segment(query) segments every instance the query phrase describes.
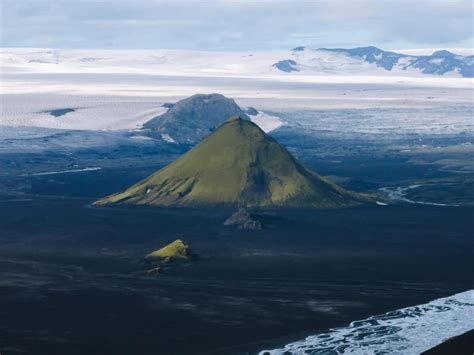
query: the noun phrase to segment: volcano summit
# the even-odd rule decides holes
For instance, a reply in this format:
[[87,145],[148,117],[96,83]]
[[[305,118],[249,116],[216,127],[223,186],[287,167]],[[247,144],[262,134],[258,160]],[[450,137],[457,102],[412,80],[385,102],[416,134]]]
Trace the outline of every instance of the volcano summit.
[[142,181],[121,192],[96,201],[94,205],[127,204],[178,207],[211,207],[218,206],[259,208],[334,208],[358,205],[370,201],[366,196],[347,191],[314,172],[304,167],[282,146],[253,123],[234,115],[198,145],[181,157]]

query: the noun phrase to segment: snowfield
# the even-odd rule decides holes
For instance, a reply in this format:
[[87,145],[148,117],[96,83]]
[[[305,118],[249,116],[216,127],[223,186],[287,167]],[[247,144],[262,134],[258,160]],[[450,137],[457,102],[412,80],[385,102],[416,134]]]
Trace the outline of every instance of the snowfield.
[[[1,74],[0,91],[0,126],[21,127],[37,127],[73,130],[135,130],[152,118],[167,111],[161,106],[167,102],[174,102],[197,93],[219,93],[235,99],[241,107],[253,106],[260,112],[253,120],[267,132],[276,129],[284,123],[277,113],[310,110],[345,109],[351,110],[395,108],[438,109],[444,107],[472,107],[473,79],[456,77],[456,72],[443,75],[425,75],[413,69],[388,71],[372,64],[337,53],[321,51],[290,51],[251,53],[198,52],[177,50],[101,50],[3,49],[0,55]],[[465,113],[459,116],[439,117],[423,121],[424,130],[427,124],[440,129],[445,126],[466,126]],[[301,71],[284,73],[271,65],[279,60],[297,57]],[[408,117],[402,117],[400,122],[382,123],[382,127],[413,130],[419,126]],[[323,120],[312,123],[348,126],[346,122],[327,122]]]
[[267,133],[279,128],[285,124],[285,122],[280,118],[276,116],[271,115],[261,111],[258,111],[257,115],[252,116],[252,115],[249,116],[252,122],[253,122],[258,125],[261,129]]
[[[138,97],[98,96],[72,95],[31,93],[30,94],[2,95],[2,101],[1,124],[5,126],[29,126],[61,129],[88,130],[109,130],[136,129],[152,118],[164,113],[167,109],[161,106],[160,102],[152,99],[142,99]],[[56,117],[49,113],[54,110],[71,108],[75,110]]]

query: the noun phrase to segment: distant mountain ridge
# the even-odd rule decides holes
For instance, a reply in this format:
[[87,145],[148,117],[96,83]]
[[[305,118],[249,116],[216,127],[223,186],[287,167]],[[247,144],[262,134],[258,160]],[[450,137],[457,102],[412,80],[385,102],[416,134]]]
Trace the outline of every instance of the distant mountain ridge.
[[474,77],[474,49],[460,48],[449,51],[434,49],[427,55],[418,55],[385,50],[372,46],[352,48],[323,48],[315,49],[301,46],[285,51],[256,51],[252,53],[232,52],[214,52],[158,49],[148,50],[114,50],[86,49],[82,50],[60,49],[31,49],[5,48],[0,55],[0,65],[5,72],[17,73],[21,72],[60,73],[68,72],[121,73],[128,72],[170,76],[169,75],[209,77],[225,77],[229,76],[260,77],[279,75],[286,76],[323,75],[328,76],[334,75],[369,76],[391,76],[418,77],[423,76],[440,77]]
[[292,59],[283,59],[271,65],[277,69],[284,72],[303,72],[307,71],[322,72],[336,72],[338,67],[342,69],[347,67],[356,72],[358,68],[363,69],[366,64],[389,71],[406,71],[408,70],[417,71],[422,74],[440,75],[451,74],[458,75],[464,77],[474,77],[474,55],[466,56],[458,55],[445,50],[436,51],[430,55],[411,55],[382,50],[373,46],[353,48],[352,49],[336,48],[325,48],[311,49],[302,46],[292,49]]

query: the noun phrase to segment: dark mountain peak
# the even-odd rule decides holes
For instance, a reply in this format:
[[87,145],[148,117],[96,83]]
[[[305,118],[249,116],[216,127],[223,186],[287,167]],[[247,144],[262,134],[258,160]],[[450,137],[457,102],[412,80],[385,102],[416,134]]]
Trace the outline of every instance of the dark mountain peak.
[[192,102],[190,103],[195,103],[203,101],[231,101],[235,103],[233,99],[225,97],[224,95],[217,93],[211,93],[209,94],[195,94],[187,98],[180,101],[176,104],[174,106],[180,105],[184,105],[187,103]]
[[307,48],[304,46],[300,46],[293,48],[292,51],[303,51]]
[[296,67],[295,67],[297,64],[297,62],[291,59],[285,59],[287,60],[282,60],[278,62],[273,64],[272,66],[281,71],[287,72],[291,72],[295,71],[297,72],[300,70]]
[[439,50],[432,53],[431,57],[440,58],[452,58],[456,56],[457,55],[453,53],[446,50]]
[[255,108],[251,107],[248,107],[245,111],[247,115],[254,116],[258,114],[258,112]]
[[383,52],[385,52],[384,51],[377,47],[373,46],[368,46],[364,47],[358,47],[350,49],[348,50],[351,51],[354,53],[369,54],[379,54]]
[[248,120],[250,119],[242,109],[238,106],[234,100],[213,92],[212,94],[197,94],[179,101],[173,105],[169,105],[170,109],[165,113],[150,120],[144,126],[152,137],[159,137],[165,135],[170,139],[178,143],[189,144],[194,144],[198,142],[213,131],[217,127],[230,117],[236,115]]

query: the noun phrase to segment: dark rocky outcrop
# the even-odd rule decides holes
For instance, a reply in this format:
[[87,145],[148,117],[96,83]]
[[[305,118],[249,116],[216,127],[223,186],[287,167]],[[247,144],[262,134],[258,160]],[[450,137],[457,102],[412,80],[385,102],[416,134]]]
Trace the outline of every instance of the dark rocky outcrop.
[[262,226],[260,222],[252,218],[251,214],[245,209],[241,208],[236,212],[229,217],[223,224],[226,226],[231,226],[239,228],[237,229],[257,230],[261,230]]

